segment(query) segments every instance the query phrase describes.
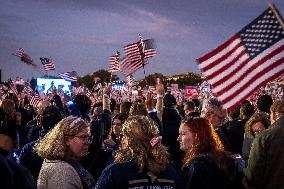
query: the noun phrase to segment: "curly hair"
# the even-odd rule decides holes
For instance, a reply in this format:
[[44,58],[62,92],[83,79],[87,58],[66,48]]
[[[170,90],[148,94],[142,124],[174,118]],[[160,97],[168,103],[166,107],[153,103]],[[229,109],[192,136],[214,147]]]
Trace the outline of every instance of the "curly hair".
[[72,154],[66,144],[66,137],[69,136],[73,136],[77,134],[83,129],[84,129],[90,126],[82,119],[74,116],[70,116],[63,119],[51,130],[35,145],[35,150],[39,156],[40,156],[45,159],[52,160],[63,160],[67,159],[74,158]]
[[183,169],[187,167],[191,161],[192,160],[199,155],[205,153],[218,154],[218,152],[220,152],[224,151],[224,148],[222,143],[209,120],[208,120],[204,118],[196,118],[188,120],[183,120],[181,124],[189,128],[189,129],[192,133],[196,134],[196,137],[192,145],[188,151],[187,151],[183,160]]
[[254,137],[254,134],[252,130],[252,125],[253,125],[258,122],[262,123],[266,129],[270,126],[270,121],[268,116],[269,115],[264,112],[258,112],[260,113],[256,113],[250,117],[250,119],[246,122],[245,129],[245,133],[249,135]]
[[145,170],[149,170],[150,173],[157,176],[164,170],[169,162],[169,154],[166,147],[159,142],[156,145],[152,146],[150,142],[153,138],[159,136],[159,131],[157,126],[154,121],[146,116],[140,116],[130,116],[123,125],[123,129],[122,129],[124,137],[128,140],[128,146],[122,149],[117,153],[115,158],[115,162],[121,163],[130,161],[136,163],[140,172],[143,172]]
[[136,115],[142,115],[147,116],[148,114],[148,112],[145,104],[141,102],[134,102],[131,107],[129,113],[129,115],[133,116]]

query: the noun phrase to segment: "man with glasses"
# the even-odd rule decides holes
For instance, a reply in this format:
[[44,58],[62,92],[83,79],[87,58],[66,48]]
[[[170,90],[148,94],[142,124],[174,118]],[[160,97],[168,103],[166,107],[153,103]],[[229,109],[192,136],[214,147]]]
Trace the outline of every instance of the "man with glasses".
[[283,188],[284,184],[284,155],[283,151],[284,141],[284,100],[278,100],[273,103],[270,109],[271,128],[264,131],[254,140],[250,153],[248,165],[247,169],[245,171],[245,176],[244,183],[247,188],[253,187],[254,188],[272,189],[277,188]]
[[206,101],[203,104],[201,112],[201,117],[203,117],[209,120],[220,138],[226,150],[230,149],[230,145],[231,146],[228,138],[227,135],[226,129],[224,124],[226,123],[226,112],[222,107],[220,102],[215,98],[211,98]]

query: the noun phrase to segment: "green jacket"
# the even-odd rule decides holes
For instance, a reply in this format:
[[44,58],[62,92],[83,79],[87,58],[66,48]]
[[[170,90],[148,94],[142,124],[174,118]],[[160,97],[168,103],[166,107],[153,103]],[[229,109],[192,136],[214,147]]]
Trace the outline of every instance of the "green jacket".
[[245,172],[245,178],[247,183],[251,186],[256,189],[284,189],[284,116],[273,123],[270,129],[263,131],[253,142],[249,157],[248,166]]

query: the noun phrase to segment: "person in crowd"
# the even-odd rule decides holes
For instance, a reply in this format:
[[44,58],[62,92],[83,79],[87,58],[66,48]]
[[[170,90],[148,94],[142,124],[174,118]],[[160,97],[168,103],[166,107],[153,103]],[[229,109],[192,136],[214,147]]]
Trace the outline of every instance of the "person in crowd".
[[283,148],[284,142],[283,138],[284,134],[284,100],[276,100],[272,105],[270,109],[270,113],[271,127],[268,129],[263,131],[259,136],[254,139],[250,153],[249,157],[248,166],[245,170],[245,176],[244,183],[247,188],[268,189],[283,188],[284,184],[284,157]]
[[[152,110],[154,109],[147,108],[146,104],[142,102],[138,101],[134,102],[133,102],[129,112],[130,117],[131,116],[136,115],[140,115],[149,116],[158,126],[160,132],[162,129],[162,124],[158,117],[157,118],[157,113]],[[149,100],[150,96],[148,97],[147,98],[147,103],[149,103],[150,99]],[[147,110],[149,109],[150,111]]]
[[111,86],[109,86],[103,89],[103,95],[102,102],[100,102],[96,103],[94,108],[93,109],[93,119],[91,123],[91,133],[94,137],[94,139],[90,145],[89,150],[89,154],[84,157],[81,161],[81,163],[97,180],[98,176],[98,172],[99,174],[101,172],[100,168],[102,165],[98,162],[102,162],[101,157],[105,155],[101,152],[103,143],[104,140],[107,139],[109,133],[111,129],[111,119],[110,104],[109,95],[111,91]]
[[[19,163],[28,169],[31,173],[36,183],[43,161],[43,159],[34,151],[34,147],[36,143],[38,140],[37,140],[26,144],[23,148],[20,155],[19,159]],[[40,116],[39,121],[39,127],[41,127],[41,137],[42,137],[51,129],[63,118],[61,113],[56,106],[47,106],[43,111]]]
[[90,171],[94,178],[97,180],[101,174],[104,168],[110,164],[113,163],[114,159],[115,152],[121,148],[121,143],[123,134],[122,131],[122,126],[128,117],[126,114],[120,114],[120,113],[115,116],[114,116],[112,120],[111,129],[108,135],[108,138],[103,141],[100,151],[97,154],[90,167]]
[[249,157],[249,153],[251,148],[251,145],[255,137],[270,126],[270,121],[266,113],[262,112],[258,112],[260,113],[256,113],[252,116],[250,118],[246,123],[245,128],[245,135],[243,143],[242,152],[242,156],[245,161],[246,165]]
[[69,115],[69,111],[66,105],[63,104],[60,96],[56,94],[56,96],[55,94],[52,98],[53,105],[58,108],[58,109],[62,115],[62,117],[65,117]]
[[270,114],[270,108],[273,103],[273,100],[271,96],[266,94],[264,95],[263,95],[258,98],[256,103],[257,109],[260,112],[264,112],[268,114]]
[[0,154],[0,176],[1,180],[0,185],[1,183],[1,189],[36,189],[36,184],[33,179],[31,175],[27,169],[15,162],[9,159],[8,159]]
[[170,156],[171,154],[172,163],[173,167],[177,170],[180,170],[182,163],[181,161],[182,157],[182,153],[180,149],[179,148],[179,144],[176,139],[178,136],[178,132],[179,126],[181,122],[181,117],[175,107],[176,107],[176,100],[174,96],[168,93],[164,96],[163,100],[162,119],[163,131],[162,136],[163,138],[162,143],[169,148]]
[[125,101],[121,103],[120,106],[120,113],[123,113],[129,115],[129,113],[132,103],[130,102]]
[[16,112],[15,102],[9,99],[4,99],[1,105],[2,113],[0,123],[0,134],[1,140],[0,147],[3,155],[6,155],[13,151],[14,149],[19,150],[21,146],[21,142],[22,142],[19,135],[23,134],[23,128],[21,124],[21,114],[18,112]]
[[199,117],[200,115],[200,113],[196,111],[195,112],[196,108],[195,103],[192,101],[187,101],[183,104],[184,106],[185,118],[188,119],[195,117]]
[[103,145],[104,149],[108,149],[110,148],[116,150],[117,150],[121,147],[122,137],[123,137],[122,128],[123,123],[127,120],[128,116],[125,114],[120,114],[122,113],[118,114],[114,117],[113,116],[112,122],[112,126],[107,139],[105,139]]
[[91,109],[91,104],[92,104],[91,100],[85,95],[83,94],[79,94],[74,97],[74,101],[75,109],[71,110],[70,114],[76,116],[81,117],[88,122],[90,122],[91,121],[89,115],[88,115]]
[[226,122],[226,112],[222,107],[220,102],[215,98],[210,98],[204,102],[202,108],[201,113],[201,117],[203,117],[209,120],[217,133],[224,146],[226,150],[230,151],[231,147],[230,141],[227,135],[227,132],[225,124]]
[[185,154],[183,161],[183,165],[182,170],[184,178],[186,184],[186,188],[190,189],[194,189],[196,188],[200,189],[221,188],[227,188],[231,187],[231,182],[233,183],[232,175],[235,165],[235,163],[233,159],[229,157],[229,153],[225,151],[222,143],[212,125],[208,119],[202,118],[194,118],[192,119],[184,119],[181,124],[179,130],[179,135],[177,139],[180,144],[180,148]]
[[45,108],[51,105],[50,101],[47,100],[43,100],[42,102],[41,100],[37,107],[36,114],[37,114],[35,118],[29,122],[27,123],[26,128],[26,135],[25,144],[30,143],[30,142],[35,141],[40,138],[41,132],[42,132],[42,128],[40,122],[42,113]]
[[97,183],[95,189],[107,188],[112,189],[140,188],[183,188],[182,181],[177,173],[169,164],[169,155],[165,146],[161,144],[161,139],[157,125],[155,124],[153,120],[146,116],[130,116],[123,125],[122,131],[123,133],[122,146],[121,150],[117,152],[114,163],[110,165],[104,170]]
[[248,118],[252,116],[254,112],[254,106],[249,102],[245,102],[240,105],[240,118],[237,118],[229,121],[223,125],[226,131],[226,135],[230,145],[230,148],[228,149],[227,150],[234,154],[242,155],[242,149],[244,137],[245,129],[245,125],[248,119]]
[[70,116],[63,119],[38,142],[35,147],[37,154],[44,159],[40,172],[38,177],[37,184],[38,189],[52,189],[50,188],[64,189],[81,188],[79,189],[91,188],[94,186],[95,182],[93,178],[89,172],[81,166],[78,160],[88,154],[88,150],[89,146],[92,141],[92,137],[89,126],[82,118]]
[[120,113],[120,105],[121,104],[117,103],[114,108],[113,112],[113,116],[114,116]]
[[245,102],[247,103],[242,103],[240,107],[240,119],[243,120],[244,123],[246,123],[255,112],[255,110],[254,105],[253,105],[249,102]]

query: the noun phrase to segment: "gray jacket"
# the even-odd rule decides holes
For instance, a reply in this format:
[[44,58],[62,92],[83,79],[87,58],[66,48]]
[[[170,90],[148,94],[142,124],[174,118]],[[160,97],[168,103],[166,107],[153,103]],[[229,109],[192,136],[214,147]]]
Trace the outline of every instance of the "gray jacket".
[[255,139],[252,145],[247,169],[245,171],[245,178],[248,184],[253,187],[257,189],[283,189],[284,187],[284,142],[284,116],[276,121],[272,124],[271,128],[264,131],[257,137]]
[[41,168],[37,182],[37,188],[40,189],[83,189],[82,183],[80,178],[76,170],[69,164],[63,161],[55,160],[54,161],[44,160],[44,161]]

